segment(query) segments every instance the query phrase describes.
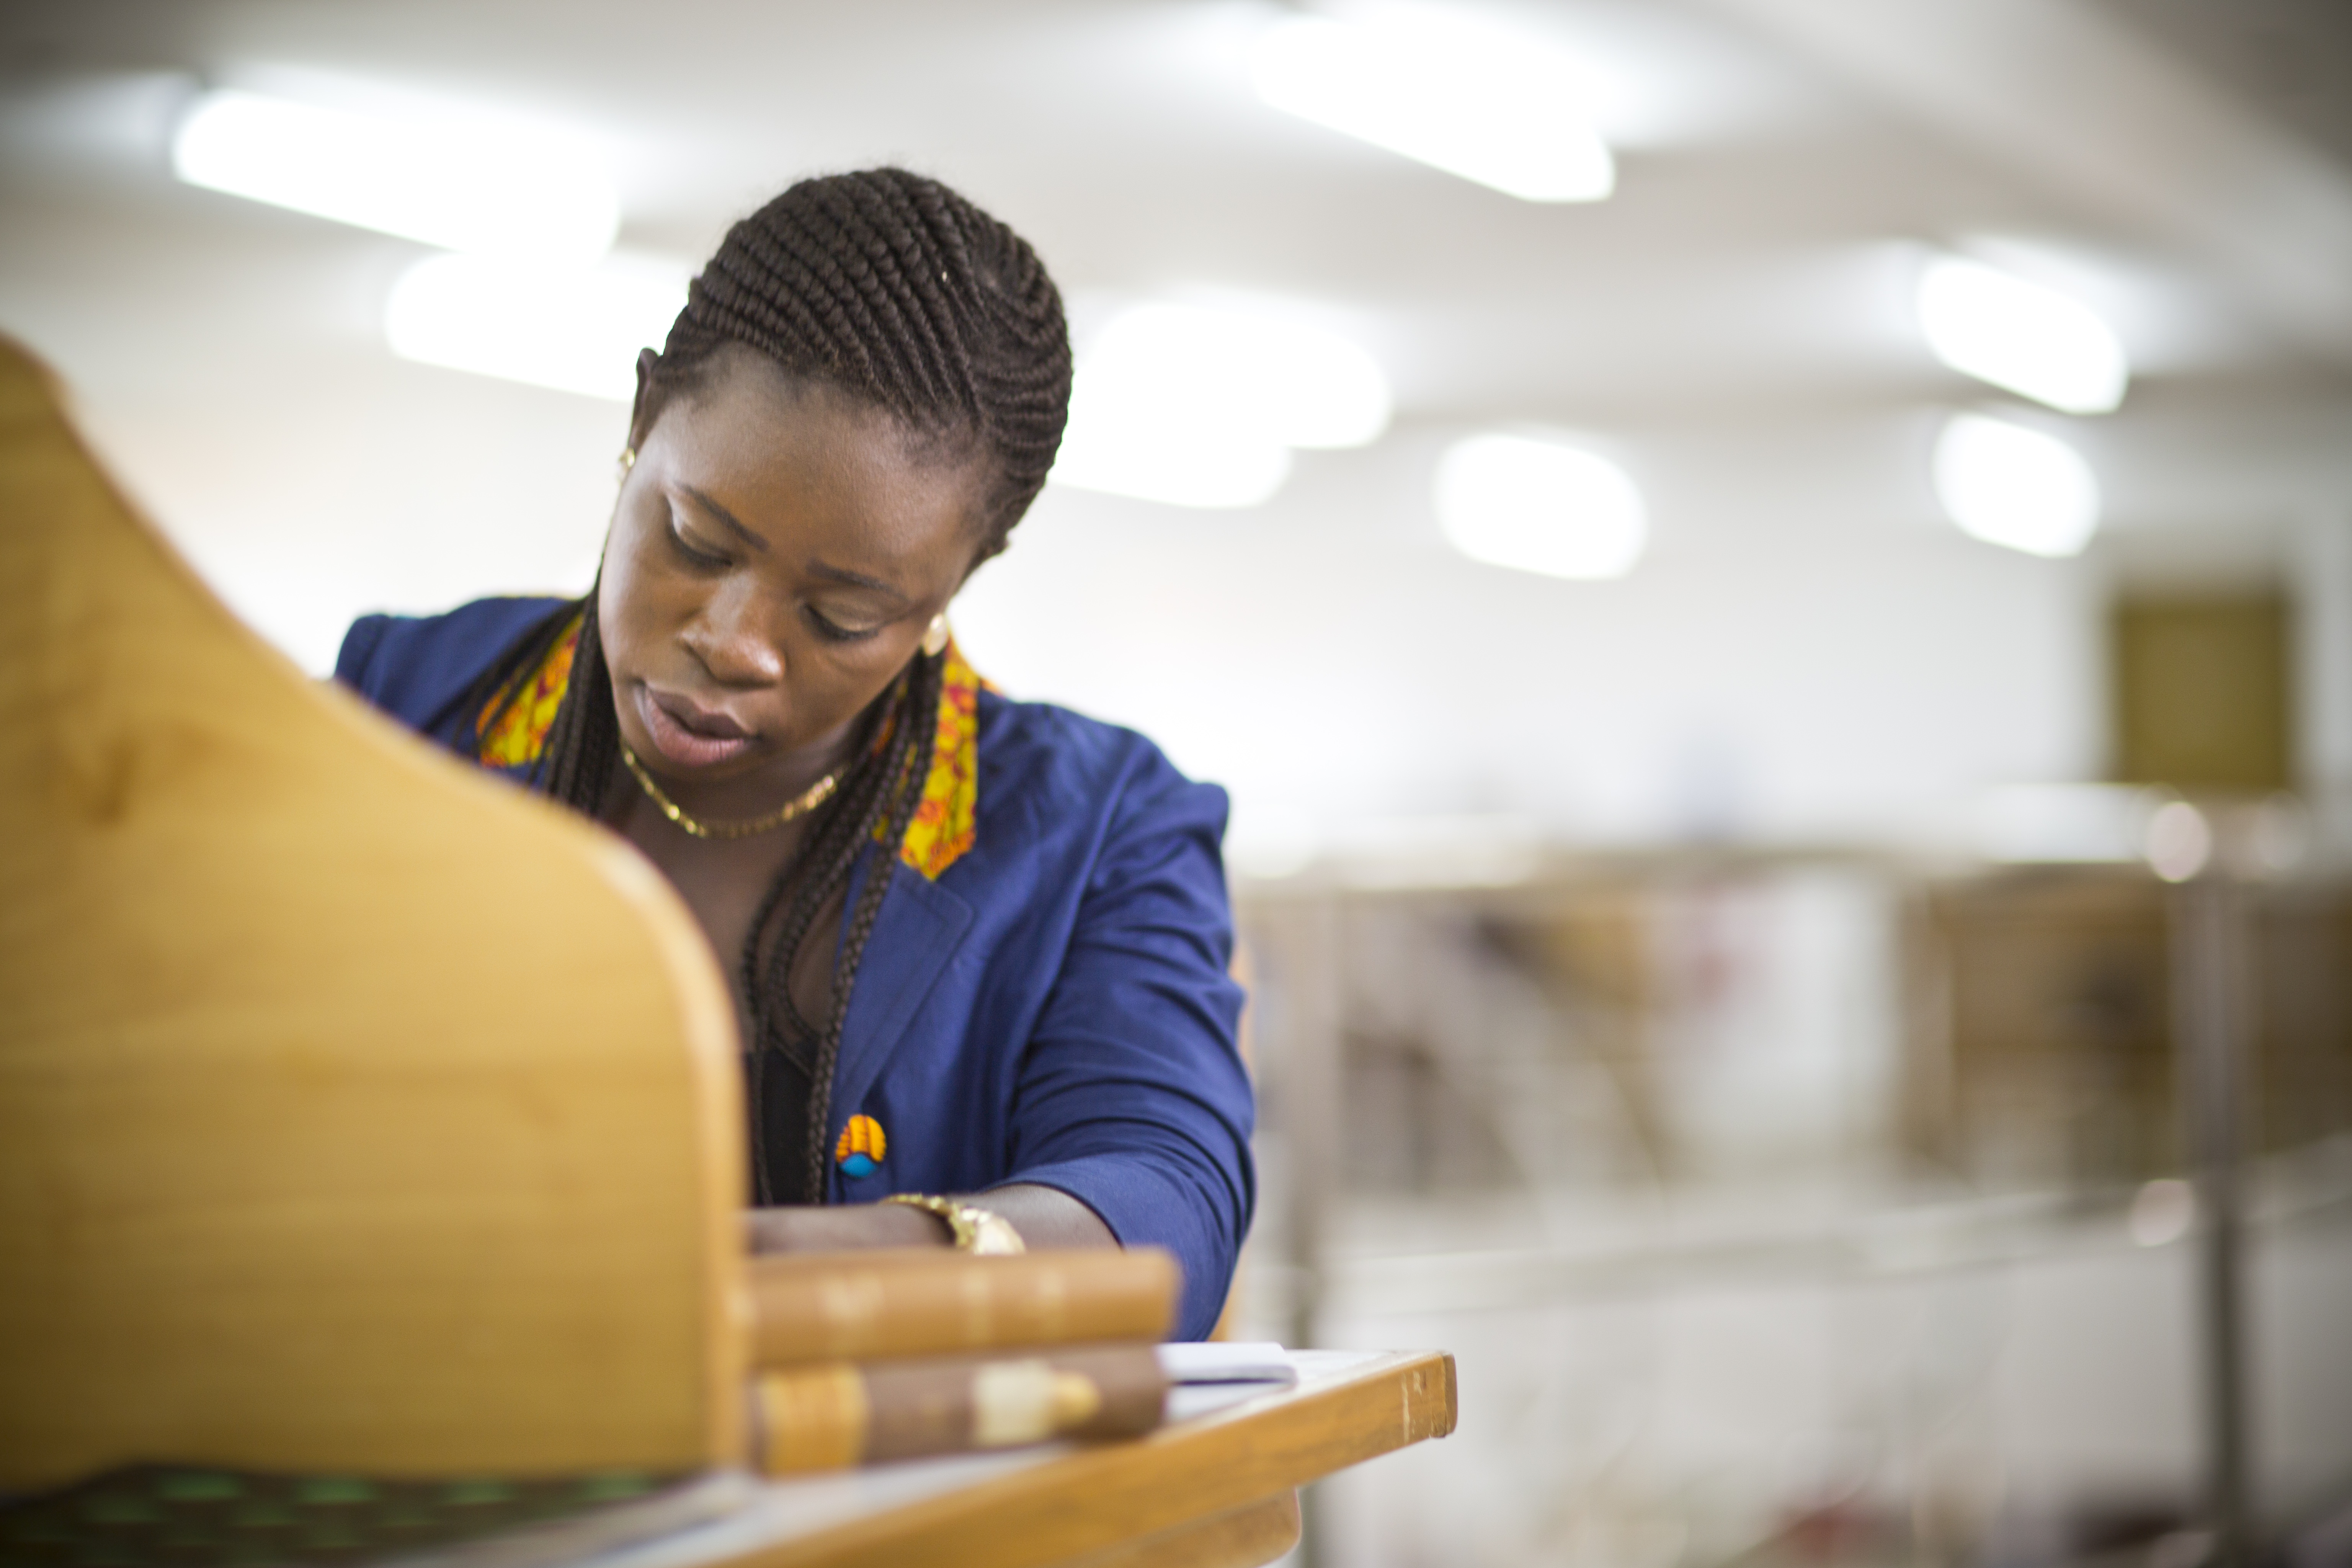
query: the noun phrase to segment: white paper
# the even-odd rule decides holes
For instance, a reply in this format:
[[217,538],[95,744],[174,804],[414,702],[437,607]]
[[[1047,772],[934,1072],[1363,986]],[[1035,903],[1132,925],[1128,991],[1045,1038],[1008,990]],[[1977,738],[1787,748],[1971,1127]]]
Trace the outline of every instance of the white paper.
[[1282,1346],[1269,1342],[1185,1342],[1162,1344],[1157,1348],[1160,1366],[1171,1383],[1179,1384],[1289,1384],[1297,1382],[1297,1372]]

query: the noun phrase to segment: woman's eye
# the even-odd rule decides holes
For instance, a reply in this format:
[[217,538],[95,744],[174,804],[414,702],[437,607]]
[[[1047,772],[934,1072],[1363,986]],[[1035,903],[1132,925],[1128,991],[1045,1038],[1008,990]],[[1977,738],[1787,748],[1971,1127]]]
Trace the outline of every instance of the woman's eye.
[[692,566],[725,566],[728,555],[696,542],[687,531],[687,517],[671,504],[661,532],[670,535],[670,549],[677,552],[677,559]]
[[804,612],[811,625],[820,637],[831,641],[848,642],[862,640],[874,635],[878,628],[856,628],[845,626],[834,620],[814,606],[806,606]]
[[680,557],[691,564],[705,568],[718,568],[728,564],[725,555],[700,548],[691,542],[681,530],[673,527],[666,531],[674,549]]

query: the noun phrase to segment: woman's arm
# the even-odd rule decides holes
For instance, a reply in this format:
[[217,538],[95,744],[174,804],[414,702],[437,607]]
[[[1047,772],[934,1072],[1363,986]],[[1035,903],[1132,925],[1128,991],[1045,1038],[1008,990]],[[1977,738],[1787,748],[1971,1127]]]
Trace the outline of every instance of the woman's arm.
[[[1184,780],[1160,754],[1144,747],[1129,759],[1049,995],[1021,1045],[1019,1081],[1007,1099],[1007,1184],[968,1194],[972,1202],[1004,1215],[1032,1247],[1156,1246],[1173,1253],[1185,1272],[1179,1332],[1197,1338],[1213,1327],[1255,1199],[1250,1145],[1254,1098],[1235,1040],[1243,994],[1229,972],[1234,935],[1219,849],[1225,812],[1223,792]],[[905,1205],[765,1209],[750,1217],[756,1251],[948,1244],[945,1222]]]
[[[878,1205],[764,1208],[748,1214],[751,1249],[755,1253],[949,1245],[952,1235],[945,1220],[925,1210],[904,1205]],[[1029,1248],[1036,1250],[1117,1247],[1117,1240],[1104,1222],[1081,1202],[1054,1188],[1026,1184],[1015,1184],[974,1194],[954,1194],[997,1213],[1013,1225]]]
[[1230,973],[1234,931],[1219,850],[1226,807],[1223,791],[1186,781],[1157,752],[1143,748],[1130,758],[1050,994],[1028,1035],[1011,1108],[1009,1173],[1016,1180],[1066,1194],[1091,1211],[1124,1247],[1160,1246],[1175,1256],[1185,1274],[1177,1337],[1202,1337],[1214,1327],[1255,1200],[1250,1145],[1254,1098],[1236,1039],[1243,994]]

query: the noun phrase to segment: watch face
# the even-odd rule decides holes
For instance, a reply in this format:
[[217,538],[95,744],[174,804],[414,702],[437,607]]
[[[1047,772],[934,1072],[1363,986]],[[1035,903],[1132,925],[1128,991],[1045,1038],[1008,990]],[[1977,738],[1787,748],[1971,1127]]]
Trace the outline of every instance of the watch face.
[[1016,1229],[1006,1219],[992,1211],[974,1207],[964,1211],[972,1221],[970,1250],[979,1255],[1011,1255],[1024,1252],[1025,1247]]

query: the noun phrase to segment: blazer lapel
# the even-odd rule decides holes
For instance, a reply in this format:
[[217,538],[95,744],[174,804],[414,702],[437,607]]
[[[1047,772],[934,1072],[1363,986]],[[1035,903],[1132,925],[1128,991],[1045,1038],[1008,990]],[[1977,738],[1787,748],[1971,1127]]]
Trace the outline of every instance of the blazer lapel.
[[[835,1075],[828,1148],[875,1083],[915,1016],[944,972],[975,918],[970,904],[893,858],[889,861],[894,879],[867,942],[853,992]],[[845,904],[854,910],[856,889],[853,887]]]

